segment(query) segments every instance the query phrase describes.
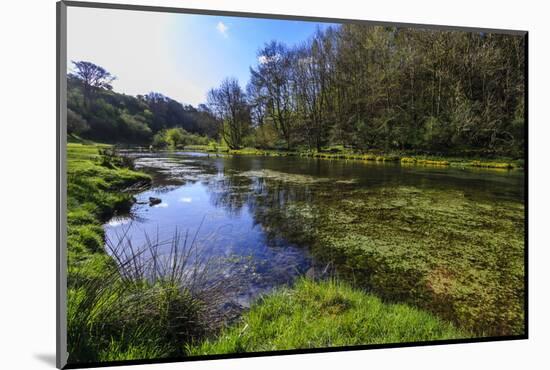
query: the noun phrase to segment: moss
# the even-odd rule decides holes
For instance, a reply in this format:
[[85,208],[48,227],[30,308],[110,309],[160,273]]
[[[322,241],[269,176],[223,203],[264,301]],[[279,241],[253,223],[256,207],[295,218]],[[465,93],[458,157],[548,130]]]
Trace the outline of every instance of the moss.
[[98,252],[103,250],[104,238],[103,228],[99,224],[89,223],[91,224],[79,225],[70,225],[68,232],[68,245],[70,249],[75,247],[77,244],[79,252],[81,250],[92,253]]
[[81,279],[88,270],[86,260],[96,267],[94,263],[96,255],[103,255],[104,233],[102,223],[116,212],[121,211],[128,208],[132,201],[130,193],[120,193],[125,188],[137,183],[147,183],[151,181],[150,177],[144,173],[133,171],[127,168],[114,166],[105,162],[102,158],[100,151],[110,147],[106,145],[96,144],[68,143],[67,148],[67,195],[68,199],[67,228],[68,259],[69,267],[68,281],[69,285],[74,285],[74,279]]
[[68,211],[67,217],[68,219],[68,223],[72,225],[80,225],[94,223],[96,220],[93,214],[88,210],[84,208],[78,208],[80,209],[75,209]]
[[426,165],[443,166],[449,166],[450,164],[450,162],[449,161],[441,160],[433,160],[423,159],[419,159],[415,162],[418,164]]
[[488,162],[477,161],[472,161],[469,165],[473,167],[489,168],[504,169],[511,169],[515,166],[511,163]]
[[133,171],[125,167],[105,166],[102,162],[99,150],[106,147],[102,145],[86,145],[69,143],[67,147],[68,163],[67,163],[69,223],[73,222],[80,222],[77,217],[83,217],[85,211],[90,213],[87,217],[96,217],[103,220],[109,217],[117,210],[122,210],[128,207],[131,200],[131,194],[121,193],[124,189],[137,183],[149,183],[151,180],[150,176],[140,172]]
[[[498,162],[486,160],[474,160],[457,157],[452,157],[446,158],[438,156],[410,155],[406,155],[386,153],[362,153],[354,152],[341,146],[327,147],[322,151],[311,150],[283,151],[268,149],[245,148],[234,150],[227,149],[227,153],[231,155],[247,155],[266,156],[281,157],[296,156],[332,160],[351,160],[370,161],[379,163],[394,162],[398,162],[404,165],[436,166],[472,167],[486,169],[504,169],[506,170],[523,168],[523,160],[513,160],[509,159],[505,162]],[[194,146],[195,150],[201,150],[208,151],[207,147]]]

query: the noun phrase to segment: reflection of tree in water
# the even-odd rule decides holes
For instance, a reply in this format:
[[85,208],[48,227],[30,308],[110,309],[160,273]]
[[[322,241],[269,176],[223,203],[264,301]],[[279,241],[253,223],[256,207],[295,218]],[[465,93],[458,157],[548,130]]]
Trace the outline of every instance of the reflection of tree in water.
[[304,231],[304,224],[290,222],[287,218],[287,207],[296,202],[314,202],[316,191],[320,190],[318,184],[293,184],[281,181],[259,177],[251,177],[239,175],[230,175],[208,182],[208,188],[211,202],[217,207],[221,207],[231,214],[236,215],[240,214],[245,205],[253,218],[254,225],[260,225],[266,236],[268,245],[274,247],[280,245],[283,238],[289,242],[301,245],[307,242],[308,236]]
[[222,208],[231,215],[236,216],[240,215],[242,209],[252,195],[251,188],[251,180],[248,178],[240,176],[226,175],[221,177],[213,178],[206,184],[212,204],[217,207]]
[[232,278],[239,281],[238,298],[239,304],[245,304],[262,292],[267,292],[276,286],[292,283],[297,276],[305,274],[311,265],[311,261],[308,252],[295,245],[295,241],[288,237],[285,232],[280,229],[286,226],[288,231],[291,227],[284,222],[283,211],[287,204],[299,199],[304,200],[311,197],[309,188],[302,188],[258,177],[243,176],[232,171],[224,171],[226,175],[210,178],[206,185],[212,204],[223,209],[231,215],[237,216],[246,211],[252,216],[254,226],[259,226],[265,236],[265,242],[266,250],[260,247],[254,253],[256,257],[237,255],[224,259],[223,267],[230,269]]
[[[330,182],[295,183],[272,178],[243,176],[239,174],[225,177],[209,184],[208,188],[210,192],[211,200],[215,206],[220,207],[233,214],[239,214],[246,205],[255,226],[260,226],[265,237],[266,246],[277,255],[289,259],[288,251],[278,254],[276,252],[286,248],[290,245],[300,248],[308,248],[305,252],[309,257],[307,263],[296,266],[289,265],[289,261],[269,261],[267,268],[272,269],[281,268],[280,272],[272,272],[272,276],[281,281],[291,282],[297,273],[312,276],[326,276],[326,274],[338,274],[337,269],[339,265],[345,265],[345,257],[330,249],[315,248],[315,241],[318,215],[314,211],[307,219],[300,217],[293,211],[296,204],[307,204],[312,205],[311,209],[319,209],[314,204],[327,201],[327,193],[337,193],[345,189],[350,189],[351,184],[337,184]],[[280,278],[286,274],[287,279]]]
[[291,222],[287,217],[287,213],[288,207],[296,202],[314,202],[315,197],[316,185],[295,185],[277,181],[262,179],[257,179],[261,186],[261,190],[249,205],[250,212],[253,214],[255,224],[261,225],[267,237],[268,243],[275,245],[282,238],[299,245],[307,245],[309,240],[310,235],[304,232],[304,223]]

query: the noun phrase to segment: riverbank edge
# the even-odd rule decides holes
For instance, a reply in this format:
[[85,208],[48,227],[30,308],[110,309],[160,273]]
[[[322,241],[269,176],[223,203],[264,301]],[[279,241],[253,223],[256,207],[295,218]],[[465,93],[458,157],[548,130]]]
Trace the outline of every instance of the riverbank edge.
[[[112,276],[117,264],[105,249],[105,233],[102,225],[119,211],[127,211],[134,202],[131,192],[123,192],[124,189],[140,184],[150,185],[151,177],[147,174],[131,170],[120,162],[116,164],[116,157],[112,154],[109,159],[102,155],[102,151],[113,149],[112,145],[95,143],[68,143],[66,148],[67,152],[67,302],[67,320],[69,363],[77,363],[94,362],[102,360],[98,350],[100,343],[90,343],[94,341],[93,327],[99,324],[92,313],[98,305],[98,298],[93,296],[93,282],[104,282],[105,286],[113,283]],[[112,339],[112,344],[118,342]]]
[[[85,145],[79,144],[68,144],[69,180],[69,198],[80,198],[69,202],[68,211],[69,239],[68,246],[71,256],[70,261],[78,261],[84,265],[78,268],[72,265],[68,266],[70,278],[68,305],[74,309],[69,309],[70,314],[81,314],[76,309],[81,308],[75,301],[79,287],[71,285],[75,276],[85,281],[106,279],[113,261],[103,248],[105,237],[102,225],[122,207],[127,209],[131,204],[132,195],[121,190],[144,181],[150,184],[151,178],[147,174],[129,169],[103,160],[100,151],[113,146],[98,144]],[[154,358],[161,358],[167,356],[164,348],[157,348],[159,344],[152,339],[150,349],[141,343],[136,346],[125,342],[129,339],[110,336],[106,347],[99,353],[86,353],[96,361],[111,361]],[[269,303],[277,302],[282,294],[301,295],[307,298],[307,302],[295,303],[289,311],[300,312],[300,308],[312,307],[318,303],[318,292],[328,283],[320,281],[309,281],[293,287],[285,287],[267,296],[254,304],[252,313],[245,313],[242,320],[247,320],[258,310],[273,310]],[[337,283],[338,294],[324,297],[339,310],[342,303],[345,307],[352,297],[377,298],[360,290],[352,288],[342,283]],[[464,334],[438,318],[434,315],[421,310],[409,307],[407,312],[423,315],[430,328],[441,326],[445,333],[453,333],[451,337],[463,338]],[[443,339],[439,337],[427,338],[415,335],[418,323],[412,326],[406,325],[405,317],[395,316],[391,319],[403,322],[397,326],[414,334],[406,339],[412,341]],[[74,194],[74,184],[89,181],[100,186],[90,188],[80,195]],[[82,322],[75,327],[69,319],[69,330],[80,335],[79,330],[86,330],[91,326],[104,323]],[[88,203],[96,198],[97,193],[101,193],[106,203],[98,207]],[[179,346],[188,354],[198,354],[189,347],[185,348],[185,343],[171,343]],[[352,344],[358,341],[350,332],[344,344]],[[290,333],[290,337],[284,347],[292,348],[293,336],[297,333]],[[80,348],[80,352],[98,350],[99,342],[97,346]],[[256,330],[260,333],[266,321],[258,325],[254,325],[250,330]],[[215,337],[220,341],[224,340],[225,331]],[[198,344],[201,349],[210,344],[207,338],[204,345]],[[317,312],[318,318],[331,310]],[[81,360],[77,355],[70,362],[77,362]],[[237,325],[227,329],[235,333]],[[390,304],[380,303],[385,308],[389,308]],[[363,310],[364,315],[368,315],[370,310]],[[251,346],[245,351],[254,351]],[[328,323],[334,326],[335,320]],[[310,323],[316,322],[315,317]],[[106,194],[113,195],[105,198]]]
[[205,145],[191,145],[183,147],[183,150],[191,150],[223,155],[247,155],[262,156],[285,157],[299,157],[314,158],[332,160],[352,160],[369,162],[374,163],[391,163],[400,164],[404,166],[416,165],[421,166],[431,166],[469,168],[489,169],[498,170],[523,170],[524,164],[523,159],[513,159],[504,157],[486,158],[477,157],[473,158],[447,156],[429,155],[423,155],[411,153],[386,153],[382,152],[362,153],[357,153],[346,150],[330,150],[319,152],[315,150],[301,151],[288,151],[268,149],[245,148],[232,150],[228,148],[222,148]]

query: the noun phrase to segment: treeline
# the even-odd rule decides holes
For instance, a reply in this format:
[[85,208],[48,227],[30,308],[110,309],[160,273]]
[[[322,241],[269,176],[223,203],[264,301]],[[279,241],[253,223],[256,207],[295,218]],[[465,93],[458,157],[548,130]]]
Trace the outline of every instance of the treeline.
[[524,38],[520,36],[476,32],[442,31],[347,24],[318,31],[309,39],[293,47],[275,41],[265,44],[257,53],[258,61],[250,70],[250,78],[244,90],[235,78],[228,78],[208,93],[207,103],[198,106],[184,105],[159,93],[131,96],[113,92],[111,85],[114,77],[101,67],[89,62],[73,62],[75,71],[68,76],[68,132],[97,141],[137,143],[158,146],[200,144],[213,140],[220,141],[232,149],[247,147],[293,150],[318,150],[337,145],[360,151],[372,149],[384,151],[416,151],[430,153],[523,156],[525,124],[524,119],[525,68]]
[[[156,134],[165,137],[165,133],[172,128],[178,128],[177,132],[185,137],[187,144],[200,144],[209,138],[217,138],[218,132],[218,122],[205,105],[201,105],[197,108],[190,105],[184,105],[159,93],[152,92],[145,95],[132,96],[113,92],[111,84],[115,78],[102,67],[89,62],[79,61],[73,62],[74,70],[68,77],[67,115],[68,133],[92,140],[109,143],[151,144]],[[169,142],[162,144],[157,141],[158,146],[167,146]]]
[[244,91],[236,80],[230,77],[208,93],[208,105],[220,123],[220,135],[231,149],[249,146],[285,149],[320,149],[332,145],[342,145],[359,150],[374,149],[387,150],[414,150],[445,153],[472,152],[483,154],[493,153],[522,156],[524,140],[524,37],[518,36],[468,32],[427,30],[348,24],[318,32],[303,44],[291,47],[273,40],[258,51],[258,64],[250,70],[250,80]]

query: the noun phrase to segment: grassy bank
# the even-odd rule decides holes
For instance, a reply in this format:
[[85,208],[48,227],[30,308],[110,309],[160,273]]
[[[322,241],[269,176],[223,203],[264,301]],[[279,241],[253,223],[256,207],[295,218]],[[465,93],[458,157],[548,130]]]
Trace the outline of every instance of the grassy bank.
[[411,152],[403,152],[387,153],[380,151],[373,151],[366,153],[359,153],[343,147],[339,146],[328,148],[322,151],[310,150],[303,150],[289,151],[251,148],[247,148],[232,150],[226,147],[216,147],[204,145],[191,145],[186,147],[186,150],[195,150],[216,153],[225,153],[231,155],[249,155],[283,157],[294,156],[315,158],[331,160],[350,160],[365,161],[379,163],[397,163],[402,165],[437,166],[443,166],[481,168],[508,170],[515,169],[522,169],[524,165],[523,160],[505,157],[483,158],[474,156],[470,157],[416,154]]
[[109,150],[109,146],[99,145],[86,145],[71,143],[67,145],[67,167],[68,245],[69,267],[69,283],[77,283],[79,271],[87,267],[87,263],[81,263],[82,260],[94,259],[104,255],[103,251],[104,235],[101,225],[115,213],[128,210],[132,202],[131,193],[121,191],[137,184],[146,184],[150,182],[150,176],[124,167],[124,163],[112,156],[104,156],[99,152]]
[[[162,267],[167,273],[161,277],[148,274],[149,265],[141,257],[143,250],[122,240],[107,242],[111,255],[107,254],[105,248],[105,239],[102,223],[118,212],[126,212],[132,203],[132,189],[150,183],[150,176],[130,169],[131,164],[111,151],[110,147],[102,145],[85,145],[72,143],[67,146],[68,162],[68,339],[69,363],[74,363],[155,358],[183,355],[182,344],[203,336],[209,327],[204,312],[207,291],[191,288],[198,280],[199,276],[186,276],[182,279],[187,261],[184,254],[177,254],[180,239],[175,236],[168,266],[161,267],[160,261],[154,260],[155,268]],[[152,251],[160,245],[153,241],[143,248]]]
[[372,344],[405,342],[472,337],[433,315],[406,305],[384,303],[377,297],[352,288],[347,284],[330,281],[317,282],[301,278],[292,288],[283,288],[265,297],[252,306],[239,323],[225,330],[216,338],[189,348],[190,353],[195,355],[250,352]]

